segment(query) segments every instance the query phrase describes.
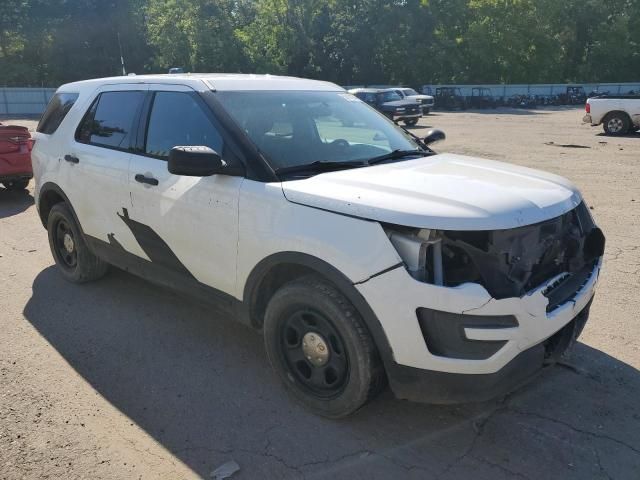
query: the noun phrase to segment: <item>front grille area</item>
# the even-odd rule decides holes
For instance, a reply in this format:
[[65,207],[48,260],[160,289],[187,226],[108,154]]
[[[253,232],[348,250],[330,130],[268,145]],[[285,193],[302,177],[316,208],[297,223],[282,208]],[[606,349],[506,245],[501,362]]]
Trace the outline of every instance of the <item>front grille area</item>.
[[[520,297],[564,272],[571,274],[568,289],[578,280],[584,269],[592,269],[595,261],[603,255],[605,240],[603,234],[594,224],[586,206],[582,202],[578,207],[558,217],[536,224],[512,229],[489,231],[442,231],[444,286],[456,286],[466,282],[481,283],[495,299]],[[564,287],[558,297],[568,298]],[[427,265],[428,270],[433,266]]]
[[572,274],[569,274],[561,278],[556,282],[548,287],[543,293],[548,298],[549,302],[545,311],[549,313],[555,310],[562,305],[572,300],[588,281],[597,263],[594,262],[587,265],[581,270]]

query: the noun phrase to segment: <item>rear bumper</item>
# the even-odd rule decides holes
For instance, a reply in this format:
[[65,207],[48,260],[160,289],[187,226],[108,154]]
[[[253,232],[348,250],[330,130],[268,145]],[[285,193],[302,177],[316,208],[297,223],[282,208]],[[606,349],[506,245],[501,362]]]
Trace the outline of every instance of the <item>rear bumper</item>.
[[582,122],[585,123],[592,124],[593,126],[592,118],[590,114],[588,114],[583,117]]
[[0,179],[12,179],[12,177],[19,178],[31,178],[33,175],[32,170],[31,157],[29,153],[16,153],[6,154],[0,153]]
[[29,172],[28,173],[10,174],[8,174],[0,173],[0,182],[12,181],[24,179],[29,179],[33,178],[33,174]]

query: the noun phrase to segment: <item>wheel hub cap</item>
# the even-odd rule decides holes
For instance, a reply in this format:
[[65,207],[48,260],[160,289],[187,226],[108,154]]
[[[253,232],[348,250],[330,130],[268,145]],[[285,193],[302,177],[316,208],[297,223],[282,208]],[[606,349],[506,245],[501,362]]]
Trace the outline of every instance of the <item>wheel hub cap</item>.
[[65,250],[69,253],[72,253],[74,249],[74,242],[72,237],[71,237],[68,233],[64,235],[63,242]]
[[610,130],[614,132],[619,132],[622,128],[622,122],[620,119],[614,118],[615,119],[610,120],[608,124]]
[[314,332],[310,332],[305,334],[302,340],[302,349],[305,356],[311,364],[317,367],[325,365],[329,358],[329,350],[326,340],[320,335]]

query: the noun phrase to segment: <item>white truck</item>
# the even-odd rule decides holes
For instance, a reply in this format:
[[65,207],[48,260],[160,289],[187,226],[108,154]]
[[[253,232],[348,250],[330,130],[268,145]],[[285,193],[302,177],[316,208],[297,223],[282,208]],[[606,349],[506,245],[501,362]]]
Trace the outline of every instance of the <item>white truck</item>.
[[401,87],[397,88],[389,89],[394,91],[404,99],[409,100],[415,101],[421,105],[423,115],[427,115],[434,106],[435,100],[433,96],[424,94],[420,94],[411,88]]
[[621,135],[635,131],[640,129],[640,95],[621,95],[617,96],[603,95],[604,96],[595,97],[588,99],[585,106],[586,114],[583,118],[583,123],[590,123],[593,127],[602,124],[605,132],[610,135]]

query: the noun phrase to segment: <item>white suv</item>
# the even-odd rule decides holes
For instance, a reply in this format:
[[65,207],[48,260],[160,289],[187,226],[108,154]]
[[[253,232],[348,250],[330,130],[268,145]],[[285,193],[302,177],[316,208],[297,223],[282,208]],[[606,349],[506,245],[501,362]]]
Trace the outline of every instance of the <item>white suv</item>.
[[113,265],[159,283],[208,300],[263,333],[270,364],[295,397],[318,414],[336,418],[354,412],[388,382],[398,398],[440,403],[482,400],[509,391],[560,356],[577,338],[587,319],[604,252],[604,239],[574,185],[560,177],[512,165],[449,154],[436,154],[426,145],[444,135],[434,130],[422,141],[399,127],[335,84],[295,78],[249,75],[181,74],[112,78],[77,82],[60,87],[44,117],[48,129],[37,133],[33,157],[38,212],[48,231],[52,253],[62,275],[73,283],[99,279]]

